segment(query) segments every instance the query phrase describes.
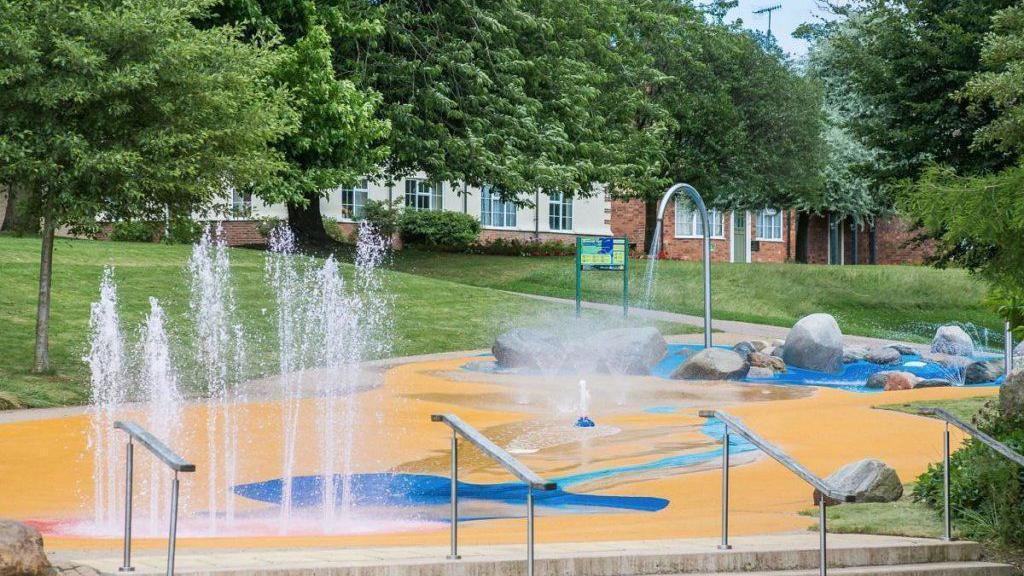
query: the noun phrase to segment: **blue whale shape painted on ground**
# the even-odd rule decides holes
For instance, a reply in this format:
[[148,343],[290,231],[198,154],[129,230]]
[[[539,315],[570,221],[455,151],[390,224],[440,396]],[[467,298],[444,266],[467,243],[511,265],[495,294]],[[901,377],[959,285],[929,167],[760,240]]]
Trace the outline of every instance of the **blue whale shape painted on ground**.
[[[355,506],[378,506],[404,508],[412,508],[448,504],[450,497],[450,480],[446,477],[432,475],[399,473],[367,473],[348,476],[346,490]],[[668,499],[649,497],[576,494],[557,489],[550,491],[534,491],[534,499],[537,506],[562,509],[585,507],[609,508],[630,511],[658,511],[668,506]],[[505,504],[525,504],[527,491],[525,484],[518,483],[479,484],[459,481],[458,486],[460,500],[477,500]],[[316,507],[322,505],[324,490],[324,478],[320,476],[298,476],[292,480],[292,500],[296,507]],[[234,492],[243,497],[272,504],[281,504],[284,484],[282,478],[234,486]],[[344,479],[339,475],[336,480],[339,487]],[[336,501],[342,500],[340,487]]]

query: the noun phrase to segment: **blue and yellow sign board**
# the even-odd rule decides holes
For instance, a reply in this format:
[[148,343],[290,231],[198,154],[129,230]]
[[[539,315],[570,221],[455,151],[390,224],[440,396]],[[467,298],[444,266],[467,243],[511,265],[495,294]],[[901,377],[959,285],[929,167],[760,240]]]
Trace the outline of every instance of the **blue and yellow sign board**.
[[599,237],[580,237],[579,252],[580,266],[585,270],[591,269],[610,270],[622,270],[626,264],[626,256],[628,252],[628,242],[626,238]]

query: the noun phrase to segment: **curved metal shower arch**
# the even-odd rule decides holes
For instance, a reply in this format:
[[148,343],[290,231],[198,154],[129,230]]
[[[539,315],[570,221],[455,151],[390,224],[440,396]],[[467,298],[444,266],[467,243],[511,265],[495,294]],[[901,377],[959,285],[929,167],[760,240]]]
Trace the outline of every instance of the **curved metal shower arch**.
[[[711,296],[710,259],[711,246],[710,239],[711,229],[707,209],[699,193],[691,185],[684,183],[677,183],[669,188],[661,200],[658,208],[657,219],[661,233],[664,233],[664,225],[663,221],[664,213],[670,199],[681,191],[685,192],[697,207],[701,217],[703,233],[703,264],[704,286],[704,347],[709,349],[712,345],[711,329],[712,319]],[[658,255],[648,255],[656,257]]]

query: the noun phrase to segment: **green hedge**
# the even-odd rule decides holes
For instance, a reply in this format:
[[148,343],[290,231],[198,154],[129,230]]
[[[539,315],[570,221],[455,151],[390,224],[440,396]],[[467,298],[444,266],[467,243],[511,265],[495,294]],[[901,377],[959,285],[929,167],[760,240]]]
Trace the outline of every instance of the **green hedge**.
[[472,216],[458,212],[442,211],[422,211],[404,210],[398,218],[399,230],[403,243],[447,250],[464,251],[477,240],[481,229],[480,222]]

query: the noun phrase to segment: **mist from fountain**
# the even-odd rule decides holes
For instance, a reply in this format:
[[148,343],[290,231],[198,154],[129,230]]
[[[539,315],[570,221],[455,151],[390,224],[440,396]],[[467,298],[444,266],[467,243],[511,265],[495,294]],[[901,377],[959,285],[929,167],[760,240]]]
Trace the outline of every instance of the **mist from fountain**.
[[647,309],[651,309],[654,303],[658,263],[660,257],[662,241],[662,220],[657,220],[651,242],[645,274],[644,285],[644,289],[639,304],[641,308]]

